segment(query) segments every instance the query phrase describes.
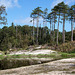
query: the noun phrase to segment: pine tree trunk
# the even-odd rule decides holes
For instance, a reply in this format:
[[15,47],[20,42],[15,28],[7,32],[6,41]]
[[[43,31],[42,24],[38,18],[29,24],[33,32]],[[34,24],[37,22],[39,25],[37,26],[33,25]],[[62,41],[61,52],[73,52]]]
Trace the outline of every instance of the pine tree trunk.
[[73,35],[72,32],[73,34],[73,30],[72,27],[73,29],[72,21],[71,19],[71,41],[73,41]]
[[73,30],[74,20],[74,16],[73,19],[73,25],[71,20],[71,29],[72,33],[71,37],[71,41],[73,41]]
[[[43,34],[44,32],[44,18],[43,20]],[[43,40],[44,38],[44,33],[43,35]]]
[[33,20],[33,45],[34,43],[34,18]]
[[65,43],[65,18],[64,16],[63,23],[63,43]]
[[58,46],[58,42],[59,32],[59,23],[60,17],[59,15],[58,21],[58,25],[57,36],[57,44]]
[[40,25],[40,41],[41,39],[41,23]]
[[54,42],[53,34],[54,28],[53,30],[54,26],[52,22],[52,41]]
[[55,26],[53,25],[55,25],[53,21],[52,30],[53,30],[52,33],[53,38],[52,36],[53,40],[53,44],[54,42],[54,34],[55,36],[54,30]]
[[54,40],[52,41],[55,41],[55,21],[54,24],[54,37],[53,35]]
[[51,28],[51,20],[50,23],[50,37],[52,41],[52,37]]
[[51,20],[50,22],[50,36],[51,34]]
[[[45,28],[45,39],[47,35],[46,34],[47,30]],[[47,26],[47,21],[45,20],[46,28]]]
[[37,46],[38,44],[38,16],[37,18]]

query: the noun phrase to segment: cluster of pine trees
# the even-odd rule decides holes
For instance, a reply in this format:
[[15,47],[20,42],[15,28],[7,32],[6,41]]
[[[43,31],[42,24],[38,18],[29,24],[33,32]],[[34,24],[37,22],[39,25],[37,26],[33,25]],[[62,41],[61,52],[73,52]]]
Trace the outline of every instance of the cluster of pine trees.
[[[66,4],[63,2],[60,3],[53,7],[55,8],[51,9],[51,12],[49,14],[47,13],[48,9],[47,8],[43,11],[42,12],[41,7],[38,7],[33,10],[31,14],[31,16],[33,19],[33,28],[34,26],[34,21],[36,20],[37,25],[36,23],[37,27],[37,45],[38,43],[38,34],[39,36],[38,32],[39,28],[38,30],[39,21],[39,18],[42,17],[43,19],[43,27],[45,22],[45,26],[46,25],[48,21],[50,24],[50,32],[51,40],[55,42],[55,30],[56,22],[58,24],[57,29],[57,35],[56,42],[58,46],[59,42],[59,38],[60,40],[59,35],[59,29],[60,23],[63,23],[62,31],[63,29],[62,36],[62,42],[65,43],[65,30],[66,32],[65,27],[65,22],[68,21],[66,20],[71,21],[71,33],[72,31],[71,36],[71,41],[73,41],[73,28],[75,20],[75,5],[73,5],[70,7]],[[33,38],[34,36],[34,27],[33,29]]]
[[[0,30],[0,50],[5,50],[19,48],[25,48],[30,45],[36,45],[43,44],[47,44],[47,43],[51,45],[56,45],[70,41],[71,41],[75,40],[75,30],[73,28],[75,20],[75,5],[73,5],[70,7],[63,2],[62,2],[58,4],[50,11],[52,12],[48,13],[48,9],[47,8],[43,11],[42,12],[41,7],[38,7],[33,10],[32,11],[31,15],[29,16],[33,19],[29,22],[32,22],[33,24],[33,26],[26,25],[22,26],[19,25],[15,26],[13,22],[12,25],[9,27],[5,26],[1,29]],[[5,7],[4,6],[0,6],[0,20],[0,24],[6,24],[7,22],[6,16],[5,18],[6,14],[7,15],[5,11]],[[71,23],[71,30],[70,32],[66,32],[65,27],[65,23],[66,21],[70,21]],[[59,27],[61,24],[62,22],[63,24],[63,29],[62,27],[63,32],[61,32],[59,31]],[[40,22],[40,18],[44,19],[43,20],[43,28],[42,26],[41,28],[42,24],[38,23]],[[47,23],[49,22],[50,24],[50,29],[48,28],[49,26],[47,28]],[[56,23],[57,25],[57,29],[55,29]],[[3,14],[4,16],[1,16]],[[36,24],[35,22],[36,20]]]

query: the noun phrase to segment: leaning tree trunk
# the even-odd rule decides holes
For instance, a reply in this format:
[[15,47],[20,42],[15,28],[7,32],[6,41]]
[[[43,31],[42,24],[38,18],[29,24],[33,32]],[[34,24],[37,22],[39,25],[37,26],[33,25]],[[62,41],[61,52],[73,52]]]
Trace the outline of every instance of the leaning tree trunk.
[[63,25],[63,43],[65,43],[65,15],[64,13]]
[[59,35],[59,25],[60,17],[59,15],[58,21],[58,25],[57,36],[57,44],[58,46],[58,41],[59,37],[58,39]]

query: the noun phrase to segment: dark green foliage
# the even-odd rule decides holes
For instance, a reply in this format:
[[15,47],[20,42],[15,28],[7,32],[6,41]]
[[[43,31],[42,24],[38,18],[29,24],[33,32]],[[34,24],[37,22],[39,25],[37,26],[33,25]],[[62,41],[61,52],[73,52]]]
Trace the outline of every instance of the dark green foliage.
[[[23,48],[25,48],[30,45],[33,45],[33,35],[32,37],[33,33],[33,26],[23,25],[25,26],[16,26],[18,27],[14,26],[12,22],[12,26],[8,27],[4,26],[1,30],[0,28],[0,50],[5,51],[9,49]],[[41,29],[41,33],[42,35],[40,36],[39,37],[39,44],[44,44],[48,42],[49,38],[49,30],[46,26],[44,29],[45,29],[44,33],[45,32],[47,36],[45,37],[43,37],[42,38],[43,32],[43,28],[40,29],[39,27],[40,31]],[[34,41],[36,45],[36,39],[37,33],[36,35],[37,31],[37,29],[38,28],[34,27],[35,32],[34,33]],[[17,31],[16,29],[17,28]]]
[[[0,28],[0,36],[1,34],[0,39],[0,50],[5,51],[11,49],[23,48],[27,48],[27,46],[33,45],[33,35],[32,37],[33,33],[33,26],[23,25],[25,26],[19,26],[21,25],[17,26],[17,34],[16,31],[16,26],[13,25],[9,27],[4,26],[1,30]],[[50,29],[49,31],[48,27],[44,27],[44,28],[39,27],[39,34],[41,30],[41,35],[39,35],[38,41],[39,45],[46,44],[55,45],[56,43],[57,29],[55,29],[55,40],[54,43],[51,39],[52,37],[50,34]],[[66,32],[66,36],[65,39],[66,37],[66,42],[70,41],[71,39],[71,32]],[[36,46],[36,41],[37,43],[36,39],[37,33],[36,35],[37,31],[37,29],[38,28],[34,27],[35,32],[34,33],[34,41]],[[62,34],[63,33],[59,32],[59,44],[63,43],[62,42]],[[75,31],[74,30],[74,35],[75,35]],[[74,37],[72,38],[75,38],[75,36]],[[51,32],[52,34],[52,31]]]
[[5,58],[2,60],[0,60],[0,70],[2,70],[7,69],[20,67],[25,66],[37,64],[39,64],[38,60],[30,59],[32,60],[28,59],[25,59],[21,58],[23,59],[18,58],[20,59],[15,58],[17,59],[10,58],[12,59]]
[[0,24],[2,24],[6,25],[7,24],[7,20],[6,15],[7,15],[5,6],[1,5],[0,8]]

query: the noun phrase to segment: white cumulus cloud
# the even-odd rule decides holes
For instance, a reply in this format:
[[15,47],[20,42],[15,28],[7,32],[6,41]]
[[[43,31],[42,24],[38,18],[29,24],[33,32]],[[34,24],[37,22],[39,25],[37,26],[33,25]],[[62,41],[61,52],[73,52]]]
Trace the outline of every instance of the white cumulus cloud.
[[18,5],[18,0],[0,0],[0,5],[4,5],[7,9],[9,8],[16,7],[14,6],[20,7],[19,3]]

